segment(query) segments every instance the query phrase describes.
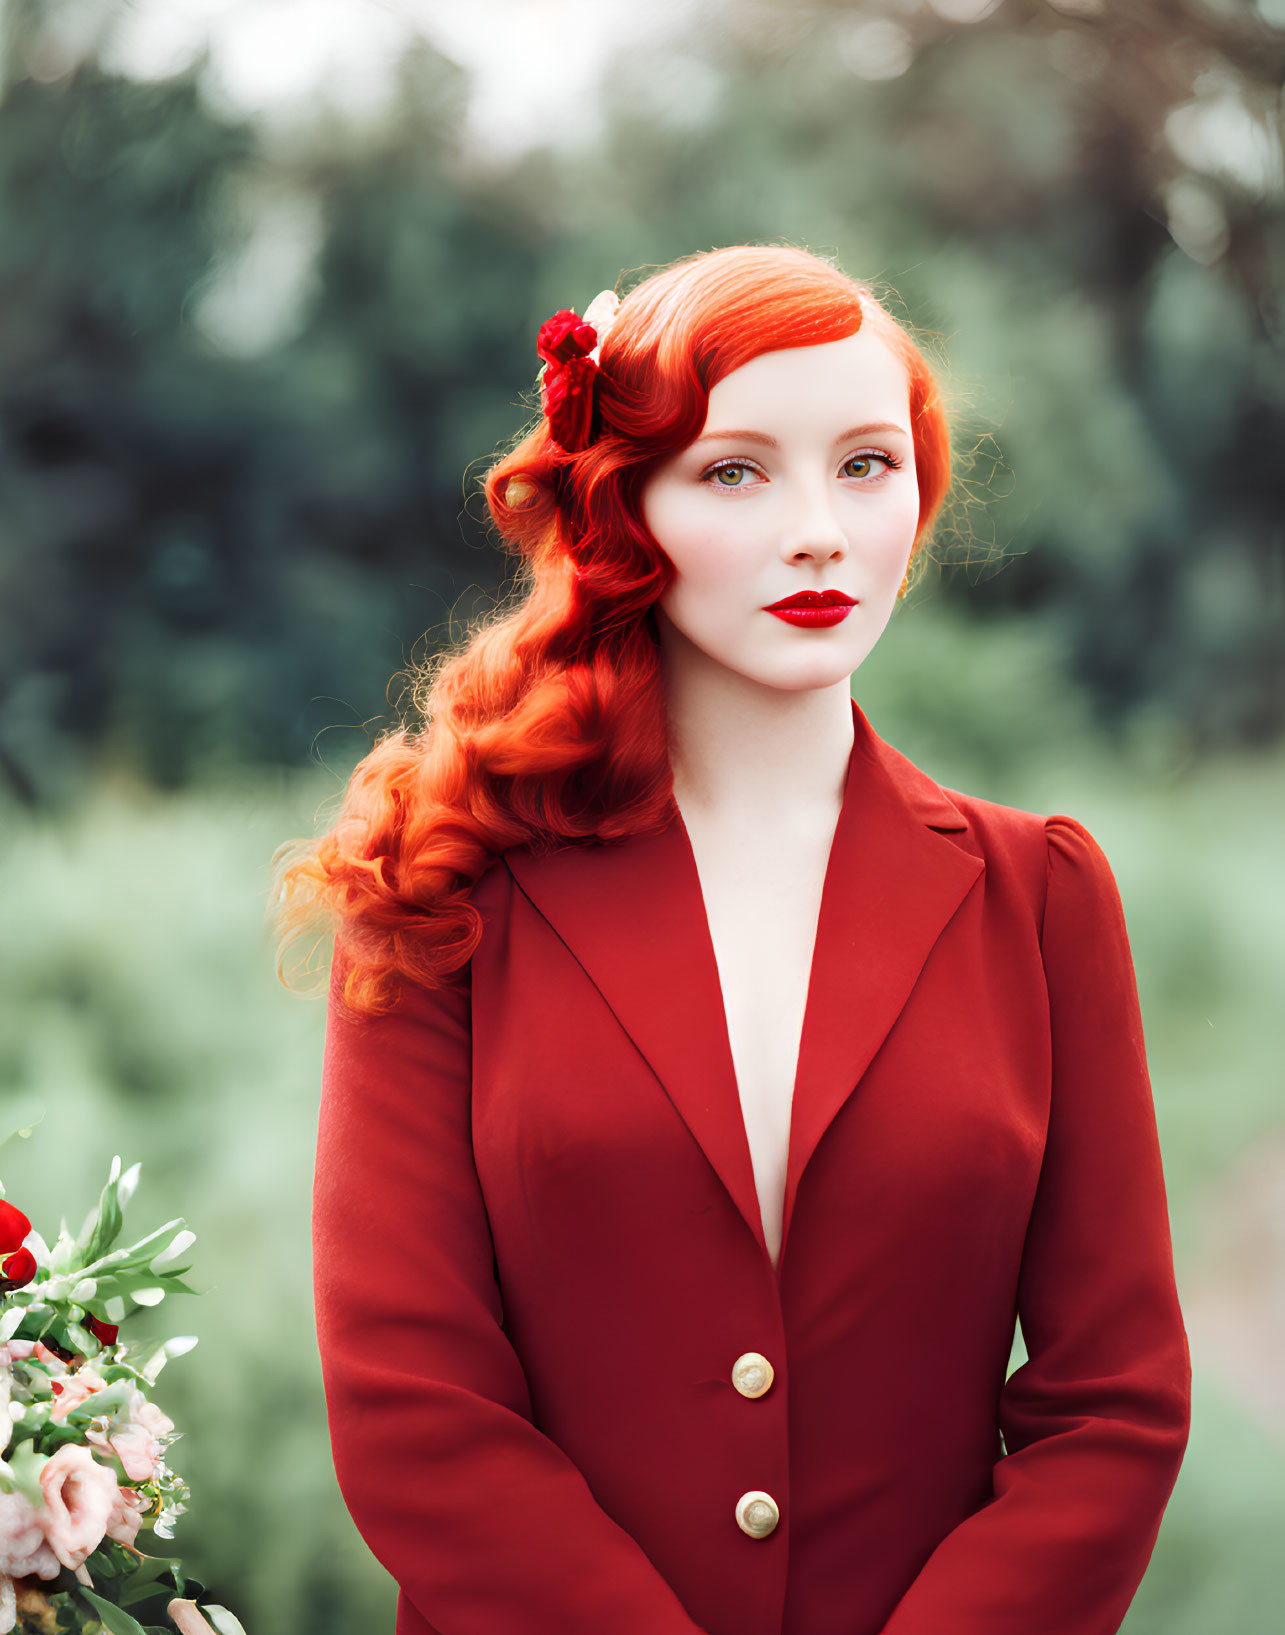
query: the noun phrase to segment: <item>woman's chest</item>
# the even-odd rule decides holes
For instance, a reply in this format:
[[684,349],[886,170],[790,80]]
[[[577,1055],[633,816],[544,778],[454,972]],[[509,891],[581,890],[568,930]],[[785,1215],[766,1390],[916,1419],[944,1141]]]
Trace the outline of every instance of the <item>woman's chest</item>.
[[830,834],[776,836],[764,831],[730,835],[689,825],[736,1085],[768,1247],[774,1262],[779,1252],[792,1106]]

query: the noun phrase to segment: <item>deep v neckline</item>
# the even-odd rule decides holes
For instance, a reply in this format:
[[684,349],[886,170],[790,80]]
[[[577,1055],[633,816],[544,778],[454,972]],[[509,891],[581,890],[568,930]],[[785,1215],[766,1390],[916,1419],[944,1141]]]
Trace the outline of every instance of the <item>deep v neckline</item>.
[[[857,745],[854,739],[845,770],[842,796],[830,834],[813,923],[801,1014],[790,1079],[786,1145],[780,1171],[782,1179],[780,1216],[775,1223],[779,1231],[777,1252],[774,1262],[769,1247],[769,1260],[778,1279],[788,1211],[785,1195],[791,1170],[799,1102],[799,1078],[817,982],[817,955],[827,897],[832,894],[837,852],[851,790]],[[726,1059],[726,1071],[735,1092],[735,1101],[756,1204],[764,1236],[764,1247],[768,1248],[768,1233],[740,1080],[737,1069],[722,968],[719,963],[705,889],[690,832],[676,799],[672,800],[673,820],[695,888],[700,926],[717,997],[720,1040]]]
[[[854,700],[855,749],[824,883],[792,1100],[779,1272],[785,1274],[800,1190],[818,1146],[848,1103],[906,1003],[937,938],[983,872],[983,859],[964,833],[968,824],[945,790],[875,734]],[[517,846],[504,857],[517,886],[578,965],[638,1050],[725,1188],[771,1271],[726,1028],[720,1025],[721,994],[693,855],[684,829],[673,822],[674,807],[660,826],[608,843],[540,850]]]

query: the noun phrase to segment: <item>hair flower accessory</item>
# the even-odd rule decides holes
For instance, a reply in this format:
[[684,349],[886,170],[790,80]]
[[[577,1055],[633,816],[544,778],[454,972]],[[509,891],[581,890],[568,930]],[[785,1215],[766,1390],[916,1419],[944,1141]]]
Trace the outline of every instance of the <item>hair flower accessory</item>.
[[613,289],[601,290],[581,317],[569,309],[560,310],[542,324],[537,339],[537,352],[544,362],[541,378],[543,406],[553,440],[568,453],[577,453],[590,445],[594,437],[595,390],[600,349],[613,323],[620,303]]

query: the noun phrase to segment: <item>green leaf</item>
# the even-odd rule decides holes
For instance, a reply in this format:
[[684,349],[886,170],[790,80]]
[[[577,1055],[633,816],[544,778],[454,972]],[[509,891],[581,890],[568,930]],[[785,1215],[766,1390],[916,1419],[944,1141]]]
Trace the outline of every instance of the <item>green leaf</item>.
[[97,1611],[103,1627],[111,1635],[146,1635],[144,1628],[128,1613],[121,1608],[82,1586],[78,1591],[79,1595],[88,1601]]
[[123,1213],[118,1199],[119,1179],[119,1159],[112,1166],[117,1172],[114,1178],[106,1183],[100,1196],[97,1215],[84,1256],[85,1260],[90,1261],[103,1255],[119,1235],[123,1222]]
[[41,1509],[45,1504],[38,1474],[51,1456],[37,1452],[32,1441],[23,1441],[9,1453],[7,1460],[9,1474],[18,1490],[25,1496],[34,1509]]
[[144,1255],[143,1250],[174,1229],[186,1229],[186,1220],[182,1217],[175,1217],[133,1244],[124,1248],[114,1250],[94,1261],[88,1262],[81,1268],[83,1275],[98,1277],[103,1269],[123,1267],[145,1267],[161,1250],[154,1249]]
[[176,1273],[166,1272],[157,1275],[154,1280],[165,1288],[169,1292],[183,1292],[195,1295],[199,1295],[204,1292],[193,1288],[182,1280],[182,1274],[189,1270],[189,1267],[181,1267]]
[[70,1346],[87,1357],[95,1356],[102,1346],[78,1321],[67,1321],[66,1332]]
[[142,1560],[134,1563],[126,1577],[127,1586],[120,1599],[122,1604],[129,1604],[144,1596],[156,1593],[157,1585],[163,1583],[163,1588],[179,1594],[183,1594],[183,1579],[179,1559],[143,1555]]
[[115,1296],[132,1296],[136,1290],[156,1289],[169,1293],[181,1292],[198,1295],[203,1291],[194,1289],[184,1282],[180,1273],[190,1268],[181,1268],[179,1273],[167,1272],[155,1273],[148,1271],[145,1263],[140,1267],[119,1266],[97,1275],[98,1288],[93,1303],[100,1304]]
[[147,1558],[130,1576],[118,1599],[122,1606],[134,1606],[155,1601],[163,1595],[165,1602],[175,1597],[190,1598],[185,1577],[178,1559]]
[[64,1418],[65,1423],[77,1425],[87,1424],[100,1415],[114,1414],[129,1402],[136,1387],[132,1379],[127,1377],[115,1380],[95,1391],[67,1412]]

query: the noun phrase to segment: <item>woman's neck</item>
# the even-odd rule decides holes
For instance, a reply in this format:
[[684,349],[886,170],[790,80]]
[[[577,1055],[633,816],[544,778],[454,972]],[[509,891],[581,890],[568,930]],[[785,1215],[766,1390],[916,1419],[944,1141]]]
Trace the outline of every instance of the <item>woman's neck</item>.
[[807,812],[839,811],[855,736],[849,682],[795,691],[763,686],[707,660],[665,665],[663,672],[675,800],[682,814],[729,820],[752,815],[755,821],[791,820]]

